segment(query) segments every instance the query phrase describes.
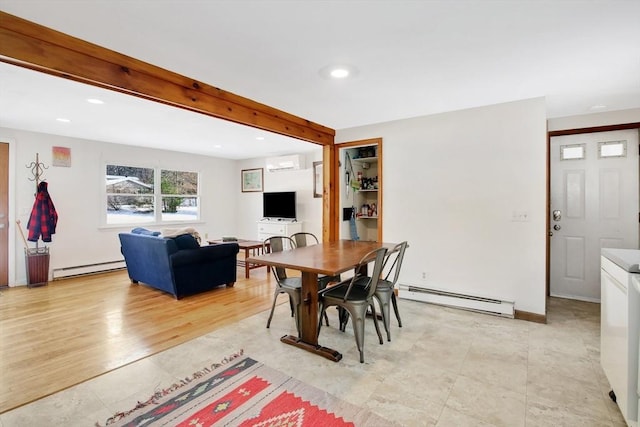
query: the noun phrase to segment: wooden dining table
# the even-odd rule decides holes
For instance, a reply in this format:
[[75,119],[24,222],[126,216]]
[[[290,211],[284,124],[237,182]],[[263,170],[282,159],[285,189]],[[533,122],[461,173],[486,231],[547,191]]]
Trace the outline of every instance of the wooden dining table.
[[248,262],[275,267],[283,267],[289,269],[301,271],[302,278],[301,303],[299,308],[300,336],[286,335],[281,338],[282,342],[298,347],[337,362],[343,357],[338,351],[319,345],[318,340],[318,274],[333,276],[347,271],[357,266],[361,260],[368,252],[381,247],[393,248],[396,244],[365,241],[339,240],[284,251],[248,257]]

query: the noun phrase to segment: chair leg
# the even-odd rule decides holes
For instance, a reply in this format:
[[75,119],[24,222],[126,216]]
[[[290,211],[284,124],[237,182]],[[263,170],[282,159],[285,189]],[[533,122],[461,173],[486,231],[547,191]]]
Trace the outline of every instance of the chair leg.
[[269,317],[267,323],[266,328],[269,328],[273,316],[277,298],[280,292],[277,291],[274,293],[272,305]]
[[290,295],[289,297],[289,300],[291,312],[291,317],[295,317],[295,311],[294,302]]
[[375,327],[378,335],[380,346],[384,343],[379,326],[377,319],[376,311],[375,309],[375,305],[372,300],[371,304],[370,302],[370,307],[372,311],[372,315],[374,322]]
[[340,331],[345,333],[346,327],[346,326],[350,317],[349,312],[343,308],[342,307],[338,307],[339,315]]
[[398,309],[396,297],[394,292],[392,291],[391,295],[391,299],[395,314],[396,317],[400,328],[401,326],[402,328],[402,324]]
[[388,293],[380,293],[376,292],[374,296],[380,305],[380,309],[382,316],[384,327],[387,334],[387,340],[391,342],[390,333],[390,311],[389,300],[390,298]]
[[364,363],[364,324],[366,313],[366,305],[362,305],[364,306],[353,307],[353,310],[348,310],[352,318],[352,323],[357,347],[359,352],[360,358],[360,363]]

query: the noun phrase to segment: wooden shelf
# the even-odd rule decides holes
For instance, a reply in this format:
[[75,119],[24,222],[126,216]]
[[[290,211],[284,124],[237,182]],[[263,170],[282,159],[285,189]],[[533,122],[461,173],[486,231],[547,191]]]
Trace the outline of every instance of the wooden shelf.
[[352,162],[359,163],[373,163],[378,161],[378,158],[376,157],[368,157],[364,158],[351,158]]

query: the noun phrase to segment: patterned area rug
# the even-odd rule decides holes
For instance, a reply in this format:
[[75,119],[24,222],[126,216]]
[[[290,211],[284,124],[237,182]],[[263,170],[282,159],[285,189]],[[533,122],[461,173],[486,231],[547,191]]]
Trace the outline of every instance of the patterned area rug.
[[255,426],[259,427],[294,426],[389,426],[394,424],[364,409],[343,401],[323,391],[294,379],[283,373],[268,367],[250,357],[234,356],[213,369],[207,368],[188,380],[157,393],[147,401],[139,403],[133,410],[116,414],[105,423],[111,426],[203,426]]

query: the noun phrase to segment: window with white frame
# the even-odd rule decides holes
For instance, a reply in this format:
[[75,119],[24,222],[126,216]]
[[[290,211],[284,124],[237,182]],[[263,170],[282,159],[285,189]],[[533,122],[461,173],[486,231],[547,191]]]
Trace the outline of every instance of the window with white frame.
[[107,164],[105,176],[106,212],[106,224],[111,225],[140,224],[149,224],[167,222],[195,221],[199,219],[199,206],[198,173],[187,171],[165,170],[158,168],[150,168],[121,165]]

